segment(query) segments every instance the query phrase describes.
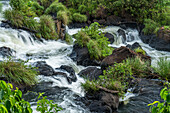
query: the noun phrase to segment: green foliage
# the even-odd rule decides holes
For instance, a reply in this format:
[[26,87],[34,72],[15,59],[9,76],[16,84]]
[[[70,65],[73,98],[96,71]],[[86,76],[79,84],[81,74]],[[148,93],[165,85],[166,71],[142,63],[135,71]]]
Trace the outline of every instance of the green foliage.
[[12,8],[12,9],[17,10],[21,10],[25,7],[23,7],[25,3],[25,1],[23,0],[10,0],[10,3],[9,3]]
[[[149,19],[145,19],[144,23],[145,25],[145,29],[144,27],[143,31],[145,35],[157,33],[157,31],[155,31],[159,29],[160,25],[158,23],[154,22],[154,20]],[[158,28],[158,29],[157,29],[157,28]]]
[[60,20],[66,25],[68,24],[70,20],[69,19],[68,13],[65,11],[59,11],[57,14],[57,19]]
[[144,55],[146,55],[146,52],[141,48],[139,47],[134,50],[136,53],[140,53]]
[[62,108],[61,107],[57,107],[59,106],[52,101],[54,100],[49,100],[45,99],[47,98],[47,96],[43,97],[43,93],[40,93],[38,99],[42,98],[42,99],[37,101],[37,106],[36,110],[41,112],[42,113],[53,113],[53,112],[57,113],[57,112],[62,110]]
[[103,58],[111,54],[113,49],[114,48],[112,48],[108,46],[109,42],[107,38],[103,36],[105,35],[99,30],[100,25],[96,22],[94,23],[92,23],[88,28],[87,25],[85,29],[81,29],[81,31],[80,31],[75,35],[76,41],[77,44],[83,47],[87,47],[90,54],[90,57],[98,60]]
[[87,11],[87,7],[85,5],[81,5],[78,7],[78,11],[81,13],[85,13]]
[[51,3],[55,1],[56,2],[58,2],[58,0],[40,0],[40,5],[42,5],[45,9],[49,7],[51,4]]
[[[0,113],[32,113],[33,111],[31,107],[30,103],[22,99],[22,93],[17,87],[15,91],[13,88],[13,85],[9,83],[7,83],[4,81],[0,80]],[[42,113],[53,113],[53,112],[57,113],[57,112],[62,110],[62,108],[58,107],[58,105],[52,102],[54,101],[50,100],[45,99],[48,97],[43,97],[43,93],[40,93],[38,99],[39,99],[37,103],[37,108],[36,110],[41,112]],[[49,110],[48,108],[49,106]]]
[[162,78],[167,79],[169,80],[170,78],[170,60],[167,60],[167,58],[160,58],[158,62],[157,63],[157,67],[154,68],[155,70]]
[[33,85],[37,83],[37,73],[36,71],[31,68],[34,68],[30,65],[27,65],[25,64],[26,62],[19,60],[21,61],[15,62],[11,59],[10,59],[2,62],[0,62],[0,76],[4,76],[8,81],[13,82],[18,84],[27,85]]
[[145,77],[147,75],[147,71],[148,73],[150,69],[149,64],[149,62],[148,61],[144,61],[139,58],[140,57],[137,57],[133,58],[129,59],[131,58],[129,58],[122,62],[125,64],[129,66],[130,68],[131,66],[132,72],[133,74],[138,77]]
[[114,67],[110,67],[106,70],[103,71],[103,75],[99,76],[99,79],[91,81],[87,80],[84,84],[81,85],[85,88],[86,91],[94,93],[93,92],[100,90],[99,89],[97,86],[102,86],[100,87],[106,88],[112,90],[119,91],[119,95],[125,94],[124,93],[124,92],[128,87],[129,84],[128,81],[129,80],[133,78],[132,75],[132,70],[130,66],[124,63],[116,63],[115,62]]
[[47,15],[44,15],[40,17],[40,30],[41,34],[44,39],[57,39],[58,38],[57,35],[56,31],[55,24],[51,16]]
[[65,35],[65,41],[69,44],[73,44],[73,41],[72,36],[67,33]]
[[165,101],[163,102],[162,103],[158,101],[154,101],[153,103],[147,105],[150,106],[150,112],[153,113],[169,113],[170,111],[170,89],[166,87],[162,89],[160,93],[161,98]]
[[87,19],[86,15],[83,15],[79,13],[74,13],[73,16],[74,21],[79,22],[86,22],[87,20]]
[[44,8],[45,7],[41,6],[38,2],[33,2],[32,7],[31,7],[34,12],[39,16],[43,14]]

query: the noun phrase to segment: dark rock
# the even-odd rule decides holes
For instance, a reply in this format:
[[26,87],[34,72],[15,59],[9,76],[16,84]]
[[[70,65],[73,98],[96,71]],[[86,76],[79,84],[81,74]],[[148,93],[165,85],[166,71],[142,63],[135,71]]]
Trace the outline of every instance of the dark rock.
[[159,38],[155,35],[151,35],[145,36],[147,35],[141,35],[140,37],[143,42],[156,49],[156,50],[165,51],[169,51],[170,53],[170,42],[161,38]]
[[133,50],[138,48],[142,48],[138,42],[135,42],[135,43],[131,45],[129,44],[125,47],[127,47]]
[[104,19],[99,19],[101,20],[94,19],[93,22],[97,22],[101,25],[105,25],[106,24],[106,20]]
[[84,28],[86,26],[90,26],[86,23],[79,23],[75,22],[68,25],[70,26],[67,26],[71,29],[72,28]]
[[44,61],[37,61],[36,63],[36,67],[38,67],[37,71],[42,75],[48,76],[52,76],[55,72],[53,68]]
[[104,113],[112,113],[117,110],[117,109],[119,105],[119,97],[116,95],[110,94],[112,93],[107,93],[102,91],[98,91],[100,92],[96,92],[95,94],[88,94],[88,93],[86,94],[84,99],[83,100],[84,103],[87,104],[87,105],[91,112]]
[[2,57],[6,57],[11,56],[15,53],[16,53],[16,51],[8,47],[2,46],[4,47],[0,47],[0,54]]
[[158,30],[157,35],[160,39],[164,39],[163,40],[170,43],[170,30],[165,30],[164,27],[162,27]]
[[119,25],[119,24],[121,20],[121,18],[114,15],[110,15],[112,16],[108,16],[106,22],[107,25]]
[[123,43],[127,42],[126,41],[126,34],[124,30],[122,29],[120,29],[117,31],[120,37],[121,35],[123,38]]
[[124,29],[129,29],[127,28],[135,29],[139,30],[138,25],[136,22],[121,22],[119,26]]
[[78,81],[77,80],[77,79],[74,69],[72,67],[65,65],[63,65],[59,68],[62,69],[68,72],[69,74],[69,76],[67,76],[67,79],[69,83],[74,82]]
[[73,61],[77,62],[78,65],[89,66],[99,66],[100,64],[101,63],[95,60],[90,59],[90,54],[89,56],[88,48],[86,47],[81,48],[83,47],[81,47],[77,44],[76,43],[73,47],[73,50],[71,54],[70,53],[70,58],[74,60]]
[[112,53],[112,54],[103,59],[102,63],[101,61],[101,66],[102,70],[109,66],[113,66],[115,62],[118,63],[120,63],[124,60],[128,58],[133,58],[137,56],[141,57],[141,59],[145,60],[149,60],[147,61],[151,62],[151,57],[144,55],[135,53],[135,52],[130,49],[126,47],[122,46],[122,47],[115,49]]
[[107,32],[103,34],[106,34],[104,36],[108,38],[110,40],[108,40],[110,43],[111,45],[114,41],[114,36],[110,33]]
[[102,70],[97,68],[98,67],[89,67],[79,72],[78,75],[79,75],[88,79],[91,81],[91,80],[95,80],[99,78],[100,75],[102,75]]
[[11,25],[10,27],[9,23],[1,21],[3,22],[0,24],[0,27],[11,28]]

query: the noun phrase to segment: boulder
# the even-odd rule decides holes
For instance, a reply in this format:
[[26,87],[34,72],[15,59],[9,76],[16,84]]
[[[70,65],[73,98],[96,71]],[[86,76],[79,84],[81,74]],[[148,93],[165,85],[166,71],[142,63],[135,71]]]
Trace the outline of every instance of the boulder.
[[77,80],[77,79],[74,69],[72,67],[65,65],[63,65],[59,68],[66,71],[70,74],[67,76],[67,79],[69,83],[76,82]]
[[78,75],[80,75],[82,77],[89,79],[91,82],[91,80],[95,80],[99,78],[100,75],[102,75],[102,70],[97,68],[98,67],[89,67],[79,72]]
[[73,47],[73,50],[71,54],[70,53],[70,57],[73,61],[77,62],[78,65],[89,66],[99,66],[100,64],[101,63],[95,60],[91,59],[90,58],[90,54],[89,56],[88,48],[86,47],[81,47],[77,44],[76,43]]
[[94,19],[93,22],[97,22],[101,25],[105,25],[106,24],[106,20],[104,19],[98,19],[100,20]]
[[110,15],[112,16],[108,16],[106,20],[106,25],[119,25],[119,24],[121,20],[121,18],[114,15]]
[[114,36],[110,33],[107,32],[103,34],[106,34],[104,36],[108,38],[108,40],[110,43],[111,45],[114,41]]
[[4,47],[0,47],[0,56],[4,57],[13,56],[14,54],[15,52],[16,54],[16,51],[8,47],[2,46]]
[[131,45],[129,44],[125,47],[127,47],[133,50],[137,49],[138,48],[142,48],[138,42],[135,42],[135,43]]
[[151,57],[141,54],[138,54],[133,51],[130,49],[126,47],[122,46],[122,47],[115,49],[112,53],[112,54],[103,59],[102,63],[101,61],[101,66],[102,70],[109,66],[113,66],[115,62],[118,63],[120,63],[124,60],[128,58],[133,58],[137,56],[141,57],[141,59],[145,60],[149,60],[147,61],[151,62]]
[[55,72],[53,68],[44,61],[37,61],[35,66],[39,69],[36,70],[42,75],[47,76],[52,76]]

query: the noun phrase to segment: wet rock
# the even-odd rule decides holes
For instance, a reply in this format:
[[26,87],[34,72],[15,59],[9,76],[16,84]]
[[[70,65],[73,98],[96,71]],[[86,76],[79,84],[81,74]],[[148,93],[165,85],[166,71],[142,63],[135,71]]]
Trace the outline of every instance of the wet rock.
[[104,19],[98,19],[100,20],[94,19],[93,22],[97,22],[101,25],[105,25],[106,24],[106,20]]
[[102,63],[101,61],[101,66],[102,70],[109,66],[113,66],[115,62],[118,63],[120,63],[124,60],[128,58],[133,58],[137,56],[141,57],[141,59],[145,60],[149,60],[147,61],[151,62],[151,57],[144,55],[135,53],[135,52],[130,49],[126,47],[122,46],[122,47],[115,49],[112,53],[112,54],[103,59]]
[[159,38],[155,35],[151,35],[145,36],[147,35],[141,35],[140,37],[143,42],[156,49],[156,50],[165,51],[169,51],[170,53],[170,41],[165,40],[161,38]]
[[127,28],[135,29],[139,30],[138,24],[135,22],[121,22],[119,26],[124,29],[129,29]]
[[162,39],[166,41],[166,42],[170,42],[170,30],[163,29],[165,28],[163,27],[162,27],[158,30],[157,35],[160,39]]
[[81,48],[83,47],[81,47],[77,44],[76,43],[73,47],[73,50],[71,54],[70,53],[70,58],[74,60],[73,61],[77,62],[78,65],[89,66],[99,66],[100,64],[101,63],[95,60],[90,59],[90,54],[89,56],[88,48],[86,47]]
[[0,56],[4,57],[13,56],[14,53],[16,53],[16,51],[8,47],[2,46],[4,47],[0,47]]
[[127,47],[133,50],[138,48],[142,48],[138,42],[135,42],[135,43],[131,45],[129,44],[125,47]]
[[81,23],[75,22],[68,25],[70,26],[67,26],[71,29],[72,28],[84,28],[86,26],[90,26],[86,23]]
[[41,75],[48,76],[52,76],[55,72],[53,68],[44,61],[37,61],[35,66],[39,68],[37,70]]
[[102,75],[102,70],[97,68],[98,67],[89,67],[79,72],[78,75],[80,75],[82,77],[89,79],[91,82],[91,80],[95,80],[99,78],[100,75]]
[[70,74],[67,76],[67,79],[69,83],[76,82],[77,80],[77,79],[74,69],[72,67],[65,65],[63,65],[59,68],[66,71]]
[[11,27],[7,21],[2,21],[2,24],[1,22],[0,27],[11,28]]
[[124,30],[122,29],[120,29],[117,31],[120,37],[121,35],[123,38],[123,43],[127,42],[126,41],[126,34]]
[[87,93],[84,98],[83,100],[82,98],[83,103],[85,103],[90,110],[91,112],[104,113],[112,113],[117,110],[117,109],[119,105],[119,97],[117,95],[113,95],[113,94],[102,91],[98,91],[100,92],[96,92],[95,94],[89,94]]
[[111,45],[114,41],[114,36],[110,33],[107,32],[103,34],[106,34],[104,36],[108,38],[108,40],[110,43]]

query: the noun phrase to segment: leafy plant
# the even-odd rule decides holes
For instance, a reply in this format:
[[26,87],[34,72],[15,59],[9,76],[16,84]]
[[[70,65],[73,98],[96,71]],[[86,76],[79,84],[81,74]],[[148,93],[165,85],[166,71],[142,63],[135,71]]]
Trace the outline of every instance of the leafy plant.
[[79,22],[86,22],[87,20],[87,19],[86,15],[83,15],[79,13],[74,13],[73,16],[74,21]]
[[68,44],[72,44],[73,42],[72,36],[70,36],[67,32],[65,35],[65,40]]
[[0,75],[1,77],[5,77],[9,82],[13,82],[17,84],[28,85],[30,86],[36,84],[37,82],[37,73],[33,68],[31,65],[26,65],[26,62],[20,60],[16,62],[11,59],[8,59],[8,60],[1,62],[0,63]]
[[161,98],[165,101],[163,102],[162,103],[158,101],[154,101],[153,103],[147,105],[150,106],[150,112],[153,113],[169,113],[170,111],[170,89],[166,87],[162,89],[160,93]]
[[141,48],[139,47],[134,50],[136,53],[140,53],[144,55],[146,55],[146,52]]

